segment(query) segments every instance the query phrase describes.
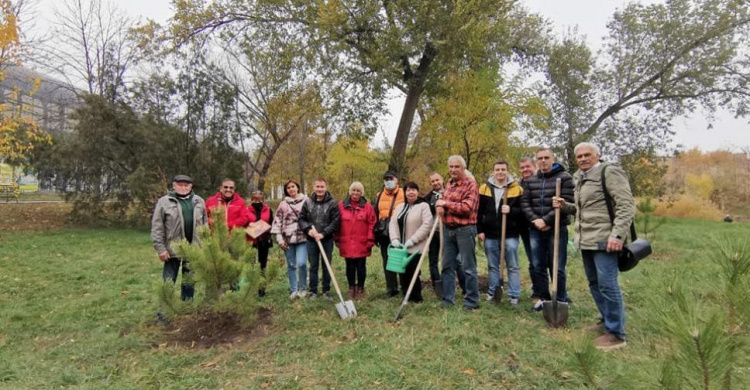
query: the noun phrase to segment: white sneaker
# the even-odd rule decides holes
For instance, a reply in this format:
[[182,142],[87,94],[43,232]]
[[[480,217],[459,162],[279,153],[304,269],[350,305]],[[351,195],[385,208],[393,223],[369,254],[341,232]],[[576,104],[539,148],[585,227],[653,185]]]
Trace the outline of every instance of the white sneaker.
[[296,291],[295,291],[291,293],[289,297],[290,300],[295,300],[293,299],[299,298],[298,292]]
[[307,295],[307,291],[305,290],[299,290],[297,293],[298,297],[301,298],[305,298]]
[[519,303],[519,299],[517,298],[510,298],[509,301],[510,305],[515,306],[517,306]]
[[487,294],[486,299],[486,301],[490,302],[491,301],[494,299],[494,295]]

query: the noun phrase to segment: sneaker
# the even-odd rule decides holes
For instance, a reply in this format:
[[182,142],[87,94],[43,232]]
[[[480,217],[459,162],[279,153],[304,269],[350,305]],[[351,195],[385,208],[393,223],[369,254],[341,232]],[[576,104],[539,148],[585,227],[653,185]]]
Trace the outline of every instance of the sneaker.
[[323,298],[329,301],[333,301],[334,300],[333,298],[328,291],[327,291],[323,293]]
[[510,298],[509,301],[510,305],[513,306],[517,306],[519,303],[519,299],[517,298]]
[[603,351],[609,351],[625,347],[627,345],[626,341],[619,338],[609,333],[604,334],[595,339],[596,348]]
[[491,301],[494,299],[494,295],[488,294],[487,293],[486,300],[486,301],[490,302]]
[[297,292],[297,296],[300,298],[305,298],[307,296],[307,292],[304,290],[300,290]]
[[542,311],[543,305],[543,300],[540,299],[536,301],[533,307],[533,311],[537,312]]
[[317,298],[317,294],[313,292],[311,292],[307,295],[308,299],[312,300],[316,300]]
[[293,291],[293,293],[292,291],[289,297],[290,300],[293,300],[299,298],[298,292],[297,291]]

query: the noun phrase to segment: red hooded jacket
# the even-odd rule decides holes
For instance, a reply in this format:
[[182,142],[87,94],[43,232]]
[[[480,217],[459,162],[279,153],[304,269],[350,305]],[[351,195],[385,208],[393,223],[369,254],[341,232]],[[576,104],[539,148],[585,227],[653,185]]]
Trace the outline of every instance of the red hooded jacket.
[[338,206],[340,211],[341,221],[340,229],[334,237],[340,252],[341,257],[348,258],[360,258],[370,256],[372,247],[375,243],[375,236],[373,232],[373,228],[376,223],[377,219],[374,209],[371,204],[362,197],[357,204],[352,204],[351,200],[348,196],[346,199],[340,202]]
[[243,198],[239,194],[235,193],[229,202],[224,201],[220,192],[206,199],[206,207],[208,211],[209,220],[209,224],[213,224],[212,214],[212,210],[218,207],[223,207],[227,208],[226,214],[227,224],[228,228],[243,227],[247,226],[250,221],[250,218],[246,208],[246,204]]

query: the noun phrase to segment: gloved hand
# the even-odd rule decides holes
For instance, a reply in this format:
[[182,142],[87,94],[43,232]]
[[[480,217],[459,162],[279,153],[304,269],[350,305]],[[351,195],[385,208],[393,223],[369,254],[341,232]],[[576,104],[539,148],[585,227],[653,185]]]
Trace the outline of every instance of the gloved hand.
[[393,239],[391,242],[391,246],[395,247],[396,248],[400,248],[401,246],[401,244],[399,240],[397,239]]
[[407,247],[408,248],[413,246],[414,244],[414,242],[410,239],[408,239],[405,243],[405,247]]

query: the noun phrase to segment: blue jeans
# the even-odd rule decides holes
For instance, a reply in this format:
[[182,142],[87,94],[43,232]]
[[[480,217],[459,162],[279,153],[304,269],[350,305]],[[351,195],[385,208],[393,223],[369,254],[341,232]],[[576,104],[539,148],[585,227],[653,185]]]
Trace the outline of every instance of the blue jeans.
[[303,243],[290,244],[285,252],[287,263],[288,273],[288,277],[290,285],[290,292],[295,292],[307,289],[307,242],[301,242]]
[[183,261],[176,257],[171,257],[166,261],[164,262],[163,271],[163,281],[170,280],[174,283],[177,278],[181,262],[182,264],[182,273],[183,277],[181,285],[181,299],[184,301],[193,299],[194,293],[194,286],[191,280],[190,271],[187,261]]
[[[315,240],[307,240],[307,248],[309,264],[310,293],[317,293],[318,281],[318,271],[321,261],[321,253]],[[334,243],[332,238],[325,238],[320,241],[328,259],[332,264],[332,256]],[[323,264],[322,293],[330,291],[331,277],[325,264]]]
[[508,276],[509,288],[508,294],[510,298],[519,299],[520,295],[521,286],[518,259],[518,252],[519,242],[518,238],[506,238],[505,243],[505,259]]
[[[530,239],[534,272],[533,282],[539,290],[539,298],[545,300],[550,300],[551,298],[549,287],[549,278],[552,274],[553,267],[554,235],[554,227],[544,233],[532,227],[530,231]],[[566,286],[566,273],[568,234],[566,226],[560,226],[559,251],[558,279],[557,292],[557,300],[563,302],[568,302],[568,296]]]
[[621,291],[618,281],[618,268],[617,253],[607,253],[606,251],[590,250],[581,250],[584,267],[592,296],[600,313],[606,332],[614,335],[623,340],[626,340],[625,329],[625,324],[626,320],[623,300]]
[[486,238],[484,241],[484,247],[488,265],[489,284],[488,291],[488,295],[494,296],[495,293],[498,286],[502,286],[502,279],[503,275],[500,275],[499,269],[500,249],[499,239],[494,239]]
[[455,304],[455,294],[457,255],[462,255],[460,260],[465,276],[466,282],[466,293],[464,299],[464,308],[471,309],[479,307],[479,296],[475,248],[476,226],[471,225],[452,228],[447,227],[444,229],[443,252],[442,269],[441,278],[443,286],[443,294],[442,303],[445,305],[451,305]]
[[[508,274],[509,289],[508,294],[510,298],[518,299],[520,296],[520,276],[518,262],[518,250],[519,242],[518,238],[506,238],[505,243],[505,261]],[[499,269],[500,255],[500,239],[485,239],[484,247],[488,262],[489,282],[488,295],[494,295],[498,286],[502,285],[504,275],[500,275]]]

